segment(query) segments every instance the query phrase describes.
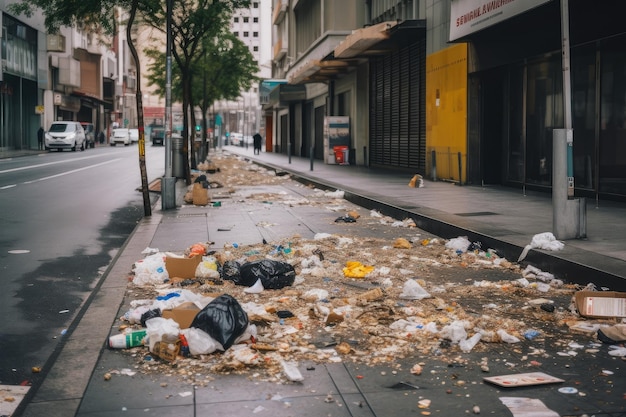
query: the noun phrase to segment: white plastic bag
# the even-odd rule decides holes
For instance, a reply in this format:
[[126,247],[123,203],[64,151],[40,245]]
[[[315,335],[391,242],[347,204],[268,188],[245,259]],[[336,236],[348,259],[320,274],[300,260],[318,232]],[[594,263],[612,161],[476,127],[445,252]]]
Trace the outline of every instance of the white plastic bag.
[[134,271],[136,276],[133,279],[133,283],[138,286],[155,285],[161,284],[169,278],[165,265],[164,257],[162,253],[155,253],[157,254],[150,255],[141,260],[136,262]]
[[462,321],[457,320],[450,324],[444,327],[439,333],[441,337],[451,340],[453,343],[457,343],[467,338],[467,335],[464,324]]
[[197,328],[189,328],[181,330],[181,334],[183,334],[187,340],[189,347],[190,354],[195,356],[196,355],[209,354],[214,352],[217,350],[224,351],[222,345],[205,332]]
[[211,279],[220,279],[220,274],[217,269],[217,265],[214,257],[208,257],[204,256],[196,268],[195,275],[196,278]]
[[481,338],[482,337],[481,333],[477,333],[468,339],[463,340],[459,342],[459,347],[463,352],[468,353],[472,350]]
[[403,292],[398,296],[402,299],[419,300],[426,298],[430,298],[432,296],[416,281],[412,279],[406,281],[403,288]]
[[155,353],[154,349],[157,342],[175,343],[179,336],[180,330],[179,324],[175,321],[171,319],[166,319],[162,317],[156,317],[146,321],[147,335],[149,342],[149,348],[151,352]]
[[520,339],[514,336],[507,333],[504,329],[501,329],[496,332],[497,334],[503,342],[508,343],[516,343],[520,342]]

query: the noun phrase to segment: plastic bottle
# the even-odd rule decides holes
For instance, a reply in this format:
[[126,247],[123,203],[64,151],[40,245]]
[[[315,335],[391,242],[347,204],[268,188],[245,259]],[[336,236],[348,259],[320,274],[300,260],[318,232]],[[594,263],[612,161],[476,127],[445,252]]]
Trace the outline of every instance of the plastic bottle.
[[109,348],[116,349],[122,349],[134,347],[138,346],[142,346],[146,337],[147,333],[146,329],[139,330],[135,330],[128,332],[116,335],[109,337]]

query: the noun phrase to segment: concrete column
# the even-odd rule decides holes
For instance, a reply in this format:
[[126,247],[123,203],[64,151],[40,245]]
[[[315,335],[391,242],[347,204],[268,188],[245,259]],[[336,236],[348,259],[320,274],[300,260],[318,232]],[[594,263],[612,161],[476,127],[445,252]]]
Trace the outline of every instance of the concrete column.
[[571,239],[583,237],[586,233],[581,224],[581,215],[583,211],[581,207],[581,200],[577,199],[568,199],[568,142],[571,143],[573,136],[573,130],[569,129],[553,129],[553,156],[552,179],[553,230],[553,233],[557,239]]

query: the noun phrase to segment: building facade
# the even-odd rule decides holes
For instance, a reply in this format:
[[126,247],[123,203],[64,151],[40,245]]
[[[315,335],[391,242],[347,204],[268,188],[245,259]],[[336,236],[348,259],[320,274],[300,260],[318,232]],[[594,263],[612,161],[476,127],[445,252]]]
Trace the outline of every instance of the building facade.
[[273,151],[317,158],[331,164],[334,154],[324,143],[324,119],[329,116],[343,116],[349,118],[350,163],[413,172],[433,179],[481,185],[496,184],[550,191],[552,184],[552,129],[564,127],[561,52],[561,20],[563,3],[569,16],[570,34],[572,112],[574,139],[572,160],[576,194],[626,198],[626,142],[624,72],[626,26],[620,22],[626,3],[611,0],[592,5],[582,0],[430,0],[356,1],[308,0],[273,0],[273,79],[286,80],[272,89],[264,106],[266,118],[272,120]]
[[32,17],[14,16],[8,10],[13,1],[4,1],[0,3],[2,69],[0,73],[0,148],[8,150],[38,149],[37,130],[42,127],[46,130],[54,120],[70,120],[93,124],[96,136],[101,131],[106,131],[114,115],[115,97],[115,84],[118,74],[116,53],[91,34],[70,28],[61,28],[59,33],[47,34],[44,24],[44,15],[36,12]]
[[[267,30],[270,26],[271,0],[252,0],[248,8],[236,10],[231,17],[230,26],[232,33],[246,45],[259,67],[258,78],[269,78],[271,71],[270,61],[271,57],[271,32]],[[248,91],[242,91],[238,101],[222,101],[216,104],[214,111],[219,114],[223,125],[220,126],[221,134],[237,132],[249,137],[258,132],[265,130],[265,119],[261,118],[260,94],[258,85],[254,85]]]

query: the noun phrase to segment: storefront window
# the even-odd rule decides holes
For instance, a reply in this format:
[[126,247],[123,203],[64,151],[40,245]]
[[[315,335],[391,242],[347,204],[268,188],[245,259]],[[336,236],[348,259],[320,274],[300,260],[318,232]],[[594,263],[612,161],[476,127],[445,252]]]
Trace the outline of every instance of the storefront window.
[[524,117],[523,105],[524,101],[524,67],[517,67],[512,69],[510,76],[509,91],[510,89],[509,130],[508,153],[508,175],[507,179],[510,181],[522,182],[524,179],[524,160],[525,156],[524,133],[523,117]]
[[623,45],[624,39],[622,38],[609,43],[603,44],[601,52],[601,93],[600,126],[599,161],[599,192],[626,194],[626,56]]
[[560,58],[557,54],[556,58],[529,64],[527,80],[526,115],[526,181],[531,184],[550,186],[552,181],[552,151],[553,129],[563,127],[562,75]]
[[572,104],[572,118],[574,141],[573,149],[574,153],[574,180],[576,188],[594,189],[595,168],[596,108],[596,51],[594,45],[573,49],[571,54]]

